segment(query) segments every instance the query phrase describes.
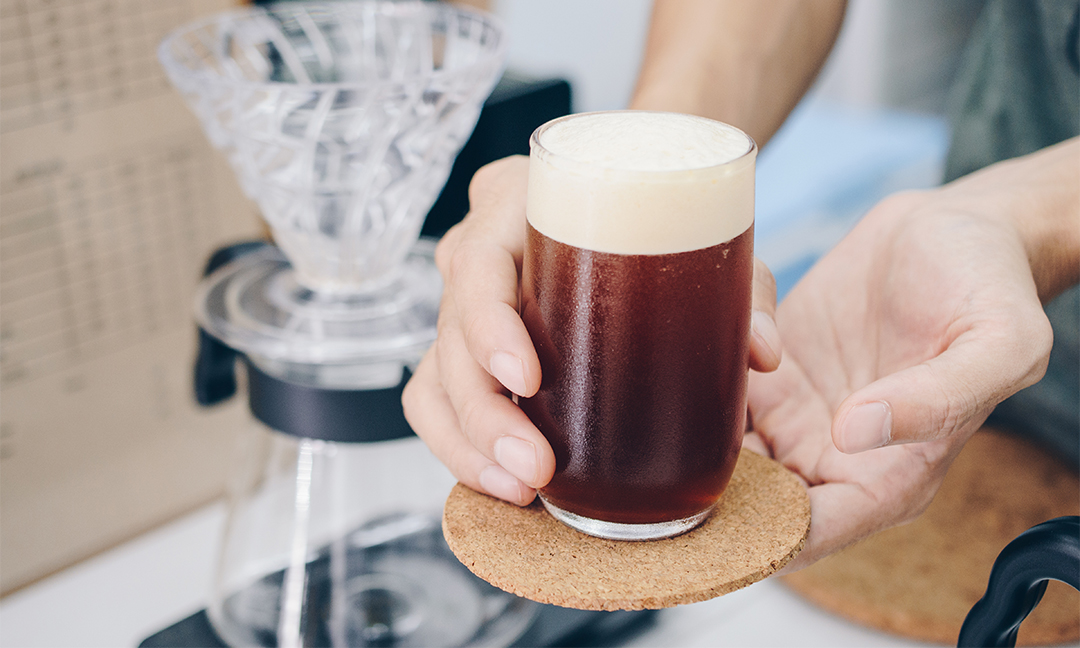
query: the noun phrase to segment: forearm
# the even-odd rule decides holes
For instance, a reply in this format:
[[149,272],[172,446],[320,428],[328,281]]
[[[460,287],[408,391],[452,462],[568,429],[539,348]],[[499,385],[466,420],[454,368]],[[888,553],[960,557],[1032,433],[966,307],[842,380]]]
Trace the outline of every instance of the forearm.
[[630,108],[665,110],[701,115],[728,122],[745,130],[762,146],[775,132],[814,80],[832,47],[843,19],[846,0],[656,0],[644,59]]
[[1080,138],[1074,138],[1025,156],[995,164],[947,185],[940,190],[950,205],[969,210],[975,210],[1003,220],[1018,231],[1026,252],[1040,299],[1045,303],[1069,287],[1080,282]]

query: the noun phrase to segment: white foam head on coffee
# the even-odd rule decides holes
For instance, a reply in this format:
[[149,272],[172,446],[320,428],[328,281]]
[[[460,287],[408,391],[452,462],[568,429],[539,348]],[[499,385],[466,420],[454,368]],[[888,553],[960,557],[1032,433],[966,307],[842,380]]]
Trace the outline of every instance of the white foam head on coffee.
[[624,254],[665,254],[701,249],[731,240],[746,231],[754,219],[754,160],[756,151],[750,138],[737,129],[708,119],[679,114],[630,111],[580,114],[552,122],[540,129],[532,150],[527,207],[528,220],[537,231],[562,243],[591,250]]

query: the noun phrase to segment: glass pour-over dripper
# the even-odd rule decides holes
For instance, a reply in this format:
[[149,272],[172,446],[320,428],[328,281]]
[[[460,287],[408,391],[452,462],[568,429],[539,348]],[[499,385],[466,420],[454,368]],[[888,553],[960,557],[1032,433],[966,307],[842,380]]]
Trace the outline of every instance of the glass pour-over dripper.
[[339,2],[283,4],[217,15],[181,28],[160,44],[159,57],[170,78],[199,117],[211,141],[228,156],[246,194],[257,202],[285,258],[268,253],[264,262],[228,271],[205,283],[196,313],[203,328],[230,346],[265,360],[337,364],[416,352],[430,344],[441,283],[430,261],[430,246],[413,250],[424,218],[447,179],[454,158],[473,129],[481,106],[501,71],[505,40],[502,30],[490,17],[425,2]]

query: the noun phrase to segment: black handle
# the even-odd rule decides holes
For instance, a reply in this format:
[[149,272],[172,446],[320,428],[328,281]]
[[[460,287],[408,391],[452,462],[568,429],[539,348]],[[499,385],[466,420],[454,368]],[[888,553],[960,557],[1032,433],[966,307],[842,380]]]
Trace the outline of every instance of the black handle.
[[[207,407],[229,399],[236,393],[237,387],[235,372],[235,365],[238,353],[200,328],[197,354],[194,369],[194,391],[197,402],[202,406]],[[246,241],[218,249],[211,256],[204,270],[203,277],[207,276],[222,266],[240,257],[271,245],[263,241]]]
[[1065,516],[1037,525],[1021,534],[1004,548],[994,563],[985,595],[973,607],[963,623],[958,640],[959,647],[990,646],[1015,646],[1019,626],[1041,599],[1050,579],[1059,580],[1080,591],[1080,516]]

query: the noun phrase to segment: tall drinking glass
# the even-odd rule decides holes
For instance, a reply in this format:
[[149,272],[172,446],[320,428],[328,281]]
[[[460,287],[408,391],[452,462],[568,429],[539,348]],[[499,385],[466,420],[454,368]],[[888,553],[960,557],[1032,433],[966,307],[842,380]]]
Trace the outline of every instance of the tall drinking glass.
[[618,111],[573,115],[548,122],[532,135],[527,208],[527,233],[522,280],[521,315],[539,355],[543,379],[537,395],[518,403],[551,444],[557,461],[554,477],[539,493],[544,504],[557,519],[587,534],[611,539],[642,540],[678,535],[701,523],[716,504],[732,476],[745,428],[753,259],[755,143],[737,128],[704,118],[668,113]]

